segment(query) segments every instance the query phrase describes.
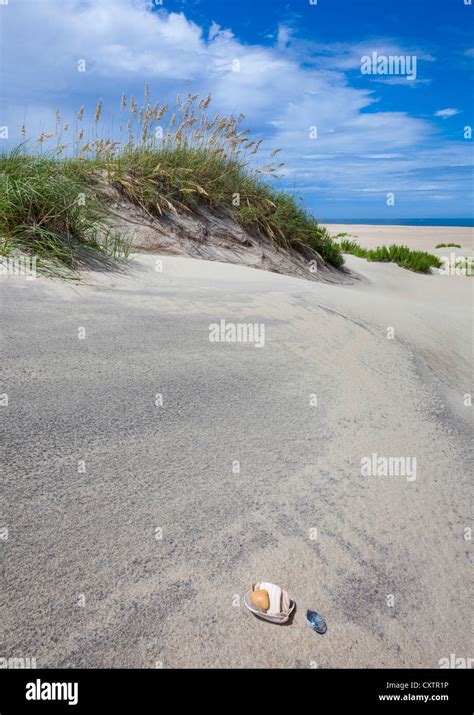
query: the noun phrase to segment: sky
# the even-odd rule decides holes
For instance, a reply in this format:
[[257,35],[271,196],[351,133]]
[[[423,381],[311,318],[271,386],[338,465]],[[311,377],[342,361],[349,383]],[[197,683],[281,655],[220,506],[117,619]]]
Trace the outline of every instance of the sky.
[[[281,188],[293,192],[318,219],[359,218],[467,218],[473,216],[472,159],[474,28],[474,6],[465,0],[188,0],[0,0],[0,127],[8,126],[8,137],[1,140],[5,148],[21,142],[20,128],[25,122],[29,138],[54,129],[56,108],[67,121],[84,104],[91,115],[100,96],[104,102],[104,119],[112,135],[118,124],[121,92],[141,97],[147,81],[152,99],[167,101],[191,88],[193,92],[212,93],[214,111],[244,113],[246,126],[268,149],[281,148],[282,173]],[[403,64],[394,62],[393,57],[403,58]]]

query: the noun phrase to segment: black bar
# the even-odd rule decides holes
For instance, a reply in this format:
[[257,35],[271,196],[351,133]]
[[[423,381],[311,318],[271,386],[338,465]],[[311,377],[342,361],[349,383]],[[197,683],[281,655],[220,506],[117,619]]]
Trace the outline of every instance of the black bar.
[[[435,708],[439,712],[463,714],[473,712],[469,696],[472,691],[472,674],[469,670],[435,669],[404,670],[384,669],[373,670],[317,669],[285,670],[177,670],[167,669],[145,670],[24,669],[0,671],[0,715],[16,715],[20,713],[81,713],[125,711],[158,713],[165,710],[180,708],[186,703],[217,708],[224,713],[229,707],[241,706],[247,710],[266,706],[273,701],[280,706],[289,698],[296,707],[309,699],[313,704],[315,711],[327,713],[327,708],[344,706],[355,712],[365,712],[365,707],[378,712],[418,708],[425,712]],[[63,700],[26,700],[26,693],[38,694],[37,681],[41,695],[59,694],[67,697]],[[52,683],[61,684],[51,692]]]

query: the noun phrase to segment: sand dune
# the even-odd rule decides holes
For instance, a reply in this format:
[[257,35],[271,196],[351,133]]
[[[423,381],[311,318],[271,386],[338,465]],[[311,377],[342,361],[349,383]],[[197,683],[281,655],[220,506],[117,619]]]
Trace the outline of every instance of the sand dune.
[[[40,279],[28,283],[20,277],[0,279],[6,338],[3,361],[9,405],[4,413],[9,467],[6,519],[11,535],[4,547],[4,654],[34,654],[39,666],[152,667],[270,666],[277,667],[438,667],[441,658],[469,655],[469,583],[467,573],[469,543],[463,537],[469,523],[470,409],[464,396],[471,391],[471,278],[416,275],[393,265],[373,264],[349,256],[347,265],[360,275],[350,286],[317,283],[232,265],[164,255],[162,273],[155,271],[157,256],[137,254],[131,274],[91,274],[79,285]],[[241,597],[251,583],[263,579],[281,583],[298,602],[291,626],[266,625],[243,610]],[[265,347],[209,342],[209,323],[221,320],[264,323]],[[416,477],[361,473],[361,459],[376,456],[416,459]],[[320,611],[328,622],[328,634],[319,638],[303,623],[306,607]],[[163,408],[155,406],[155,394],[163,393]],[[78,461],[85,460],[86,472],[78,473]],[[85,340],[77,340],[80,326],[85,327]]]

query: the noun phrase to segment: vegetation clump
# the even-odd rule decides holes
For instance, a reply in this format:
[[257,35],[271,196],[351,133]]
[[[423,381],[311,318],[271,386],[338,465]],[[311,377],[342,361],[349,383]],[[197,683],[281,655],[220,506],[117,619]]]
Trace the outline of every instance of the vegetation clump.
[[[262,140],[253,140],[241,126],[244,116],[209,115],[211,96],[202,99],[190,93],[183,101],[178,95],[174,108],[151,102],[147,86],[143,106],[139,107],[134,98],[122,96],[120,140],[98,138],[98,129],[103,111],[102,100],[98,103],[92,123],[92,137],[86,141],[83,127],[85,110],[81,108],[72,127],[63,123],[58,111],[54,131],[40,134],[34,152],[27,141],[14,151],[0,157],[0,251],[5,255],[18,250],[33,253],[46,263],[69,269],[77,269],[90,258],[105,260],[126,257],[130,249],[124,237],[112,234],[108,228],[108,209],[99,178],[104,178],[130,200],[155,218],[177,211],[196,212],[202,205],[226,214],[261,237],[270,239],[278,246],[294,250],[308,257],[317,257],[336,268],[343,265],[343,257],[340,248],[327,231],[289,194],[277,189],[271,177],[278,178],[283,163],[274,163],[279,150],[272,151],[263,165],[259,164],[257,154],[261,150]],[[52,140],[57,142],[54,149],[44,150]],[[26,139],[26,130],[23,126],[22,135]]]
[[362,248],[356,241],[343,239],[339,245],[343,253],[347,253],[376,262],[394,262],[399,266],[416,272],[429,273],[433,267],[439,269],[442,265],[441,259],[429,253],[422,251],[411,250],[407,246],[394,244],[387,246],[380,246],[373,249]]

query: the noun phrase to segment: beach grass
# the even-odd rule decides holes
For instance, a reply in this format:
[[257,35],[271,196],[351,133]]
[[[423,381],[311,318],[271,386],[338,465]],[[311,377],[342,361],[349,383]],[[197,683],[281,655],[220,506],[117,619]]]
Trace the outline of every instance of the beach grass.
[[56,272],[67,272],[92,263],[101,262],[105,265],[114,258],[127,256],[128,250],[127,242],[110,229],[105,221],[107,210],[99,195],[95,193],[89,183],[74,172],[73,163],[48,156],[31,156],[18,149],[0,157],[0,253],[5,256],[17,252],[35,255],[40,267]]
[[461,245],[456,243],[440,243],[435,246],[437,249],[451,247],[457,248],[461,248]]
[[414,250],[409,249],[407,246],[394,244],[387,246],[380,246],[372,249],[368,249],[361,246],[355,241],[352,240],[342,239],[339,244],[342,252],[350,254],[376,262],[394,262],[399,266],[416,272],[425,273],[429,273],[432,268],[439,268],[443,265],[439,258],[427,252]]

